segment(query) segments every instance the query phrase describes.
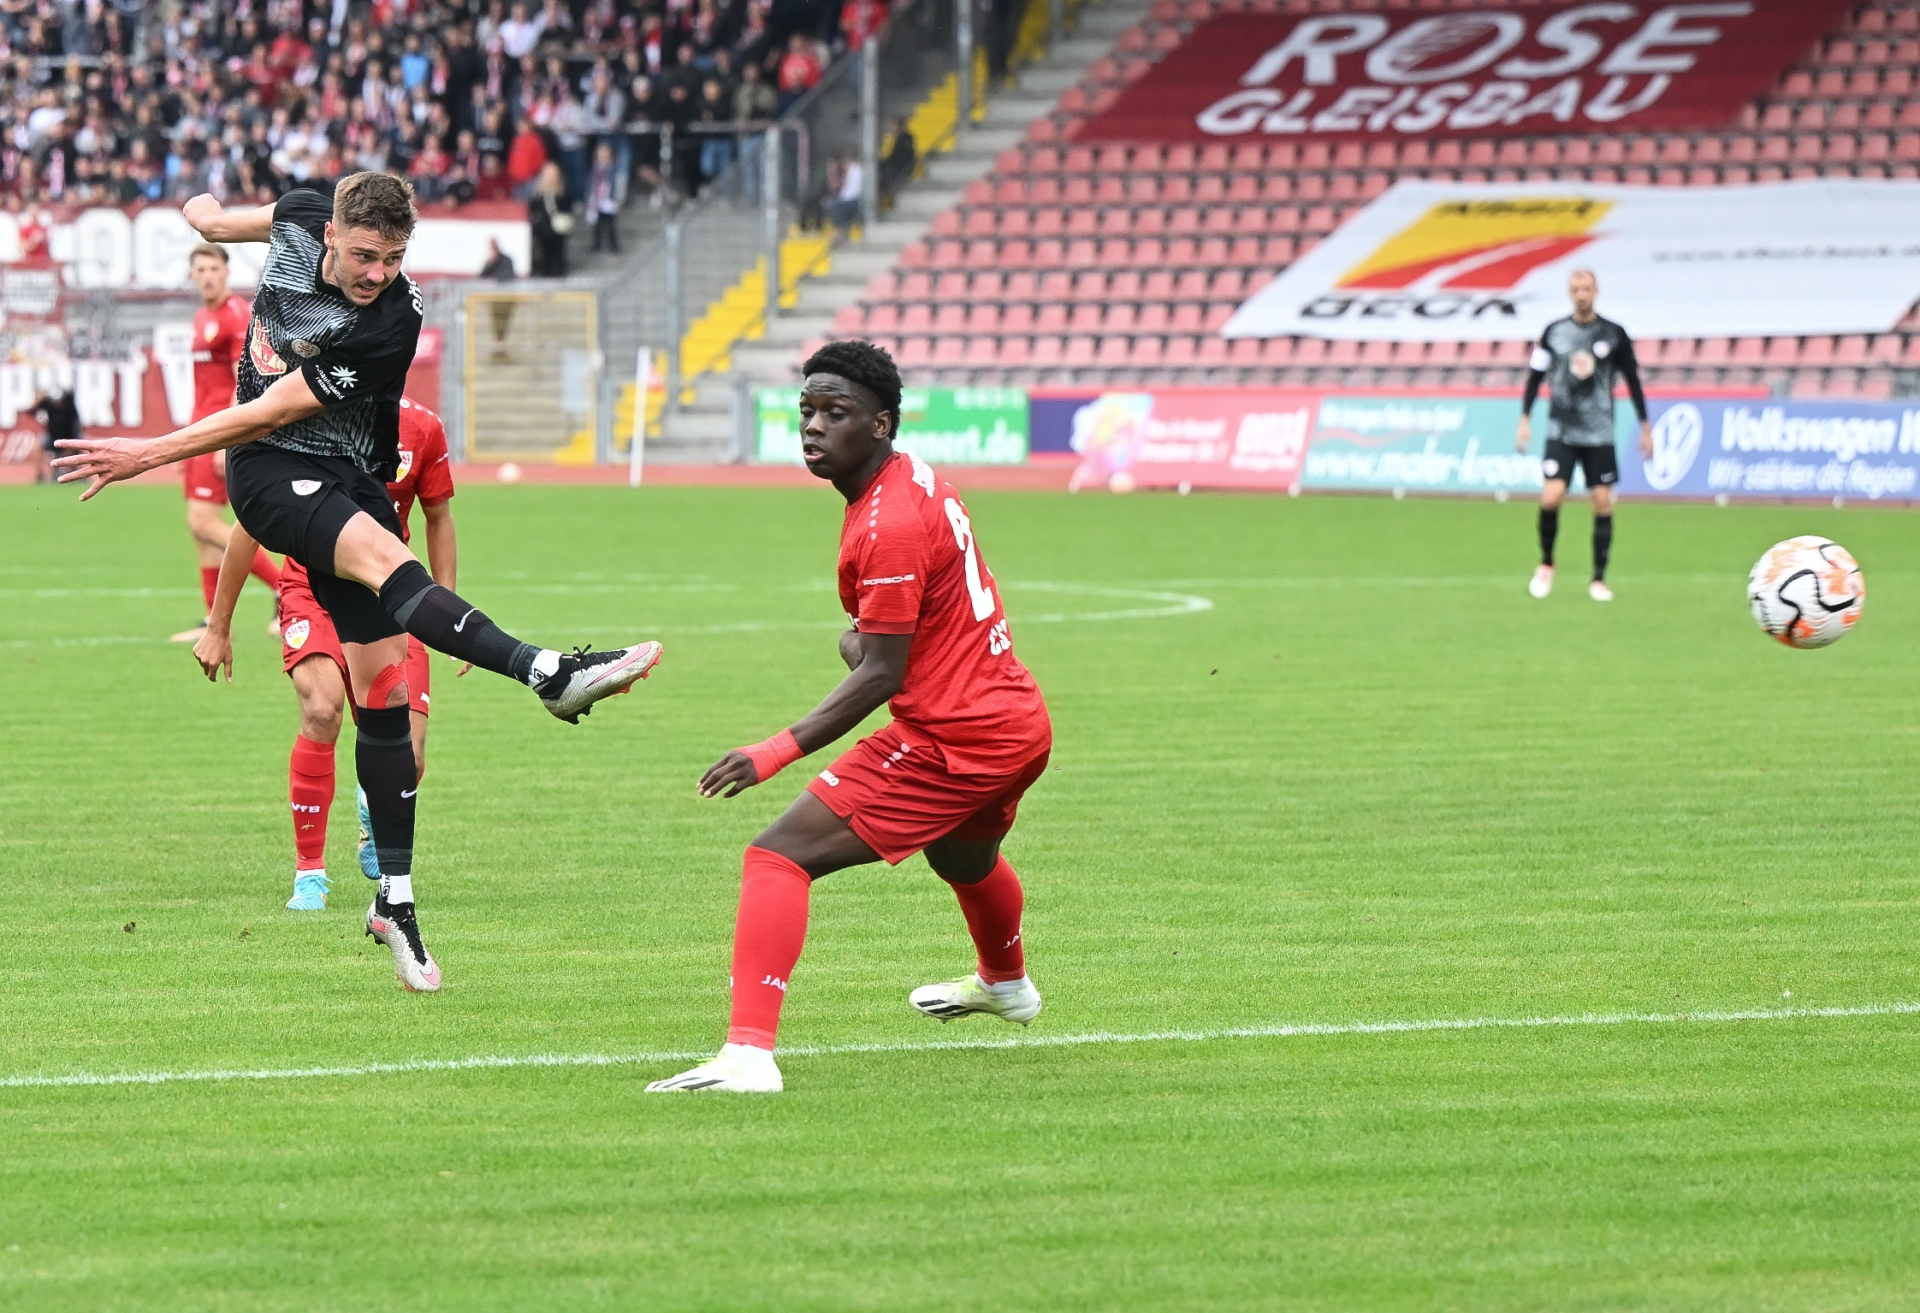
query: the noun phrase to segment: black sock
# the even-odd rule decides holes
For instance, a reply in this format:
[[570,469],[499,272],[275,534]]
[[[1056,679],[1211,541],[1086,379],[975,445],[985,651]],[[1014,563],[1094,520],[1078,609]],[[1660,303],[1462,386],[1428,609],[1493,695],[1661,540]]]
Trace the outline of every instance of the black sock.
[[1595,516],[1593,524],[1593,578],[1597,581],[1604,580],[1608,562],[1613,534],[1613,518],[1611,514]]
[[1538,532],[1542,553],[1542,563],[1551,567],[1554,563],[1554,552],[1558,529],[1559,513],[1558,508],[1550,509],[1543,507],[1539,510],[1538,525]]
[[409,561],[396,569],[379,591],[380,601],[393,620],[429,647],[489,671],[526,682],[533,661],[541,649],[513,638],[456,594],[436,584],[419,561]]
[[404,706],[377,709],[359,708],[356,744],[356,774],[365,792],[379,866],[382,876],[410,875],[415,823],[417,771],[413,750],[409,708]]

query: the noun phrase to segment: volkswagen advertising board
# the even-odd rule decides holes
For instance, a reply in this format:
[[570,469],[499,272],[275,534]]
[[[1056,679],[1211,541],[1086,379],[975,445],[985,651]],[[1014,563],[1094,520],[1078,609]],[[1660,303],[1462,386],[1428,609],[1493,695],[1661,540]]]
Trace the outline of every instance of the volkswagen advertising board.
[[1628,496],[1754,499],[1912,500],[1920,490],[1920,404],[1739,399],[1657,398],[1651,401],[1655,455],[1643,462],[1634,443],[1622,443],[1621,491]]

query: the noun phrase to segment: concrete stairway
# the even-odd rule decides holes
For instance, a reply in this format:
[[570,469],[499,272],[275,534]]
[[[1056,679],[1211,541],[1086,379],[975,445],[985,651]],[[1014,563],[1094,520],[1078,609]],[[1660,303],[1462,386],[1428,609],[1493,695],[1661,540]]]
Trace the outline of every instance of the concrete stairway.
[[902,248],[924,235],[934,216],[959,202],[966,186],[990,171],[999,153],[1021,142],[1030,123],[1052,108],[1061,94],[1082,79],[1089,64],[1108,53],[1124,30],[1145,18],[1151,0],[1088,0],[1071,35],[1044,58],[1020,70],[1016,86],[1001,89],[988,100],[984,120],[961,128],[954,148],[929,159],[921,179],[901,192],[893,209],[859,241],[835,248],[830,272],[800,283],[798,304],[769,325],[764,339],[737,343],[732,352],[733,374],[711,374],[689,381],[697,394],[693,404],[663,417],[661,435],[647,442],[648,461],[699,463],[734,460],[740,452],[733,411],[738,374],[755,387],[796,383],[803,344],[831,335],[834,313],[858,300],[871,276],[893,266]]

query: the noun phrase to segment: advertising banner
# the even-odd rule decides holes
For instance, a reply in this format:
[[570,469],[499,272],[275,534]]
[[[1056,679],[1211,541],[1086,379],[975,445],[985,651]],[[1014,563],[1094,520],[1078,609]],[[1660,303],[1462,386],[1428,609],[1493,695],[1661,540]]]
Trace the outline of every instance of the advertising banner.
[[1244,303],[1221,331],[1228,337],[1317,336],[1325,338],[1435,341],[1532,339],[1568,310],[1564,284],[1571,269],[1592,268],[1602,285],[1601,311],[1639,337],[1713,337],[1869,333],[1891,330],[1920,295],[1920,181],[1810,180],[1719,189],[1553,184],[1398,183]]
[[[1477,493],[1536,493],[1544,484],[1540,460],[1548,405],[1540,401],[1533,411],[1534,439],[1527,454],[1514,449],[1519,411],[1517,398],[1442,396],[1392,397],[1328,396],[1321,404],[1301,480],[1303,489]],[[1616,409],[1616,440],[1622,450],[1637,435],[1638,423],[1630,405],[1623,403]],[[1585,486],[1576,470],[1573,487]]]
[[[936,465],[1025,465],[1028,455],[1029,411],[1026,391],[1015,388],[909,388],[903,389],[901,427],[896,446]],[[802,465],[797,388],[759,389],[756,394],[756,460],[762,463]]]
[[1920,490],[1920,404],[1688,399],[1651,400],[1655,451],[1652,460],[1642,461],[1635,444],[1621,443],[1621,491],[1629,496],[1759,499],[1842,497],[1851,500],[1912,500]]
[[1234,14],[1213,16],[1081,129],[1079,141],[1273,141],[1304,137],[1406,140],[1433,133],[1452,136],[1666,131],[1726,126],[1852,8],[1851,0],[1751,0],[1657,5],[1558,1],[1546,4],[1480,4],[1439,14],[1417,10],[1320,15]]
[[1182,487],[1291,489],[1298,481],[1319,397],[1308,391],[1234,389],[1162,389],[1150,391],[1107,392],[1074,409],[1070,448],[1082,458],[1069,487],[1106,487],[1116,489]]
[[[0,210],[0,265],[57,268],[68,287],[84,289],[189,289],[188,253],[201,240],[175,205],[136,208],[36,209],[21,213]],[[417,224],[402,266],[409,275],[476,277],[488,258],[489,242],[496,240],[523,276],[531,269],[531,230],[522,207],[496,202],[479,202],[456,211],[430,206]],[[237,290],[256,287],[266,251],[265,243],[230,243],[230,285]]]

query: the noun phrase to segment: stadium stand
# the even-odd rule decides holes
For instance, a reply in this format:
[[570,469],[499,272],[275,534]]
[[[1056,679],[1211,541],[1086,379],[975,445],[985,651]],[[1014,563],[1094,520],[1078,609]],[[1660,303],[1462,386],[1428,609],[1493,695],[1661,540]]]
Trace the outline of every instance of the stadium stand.
[[[41,0],[0,4],[0,183],[11,207],[174,204],[205,191],[232,203],[268,201],[301,182],[375,168],[409,176],[426,202],[528,199],[534,174],[549,159],[560,165],[576,211],[588,198],[593,147],[609,141],[638,192],[695,193],[732,158],[731,124],[762,120],[795,100],[850,43],[841,21],[872,24],[872,0],[791,0],[772,6],[747,0],[703,0],[697,5],[651,0],[373,0],[253,0],[144,4],[131,0]],[[663,166],[659,127],[671,124],[682,145]],[[742,91],[751,65],[760,85]]]
[[[1348,13],[1368,9],[1448,9],[1444,0],[1250,0],[1161,0],[980,179],[833,321],[836,333],[868,335],[890,348],[917,381],[968,384],[1152,385],[1187,382],[1404,388],[1518,386],[1528,344],[1323,341],[1315,338],[1223,339],[1216,333],[1241,301],[1396,180],[1561,181],[1711,188],[1803,177],[1920,178],[1920,0],[1877,0],[1861,6],[1723,132],[1433,139],[1365,145],[1316,141],[1162,146],[1075,143],[1076,129],[1214,12]],[[1641,351],[1653,387],[1766,388],[1778,394],[1877,397],[1908,391],[1920,365],[1920,316],[1910,313],[1895,333],[1866,336],[1645,341]]]

